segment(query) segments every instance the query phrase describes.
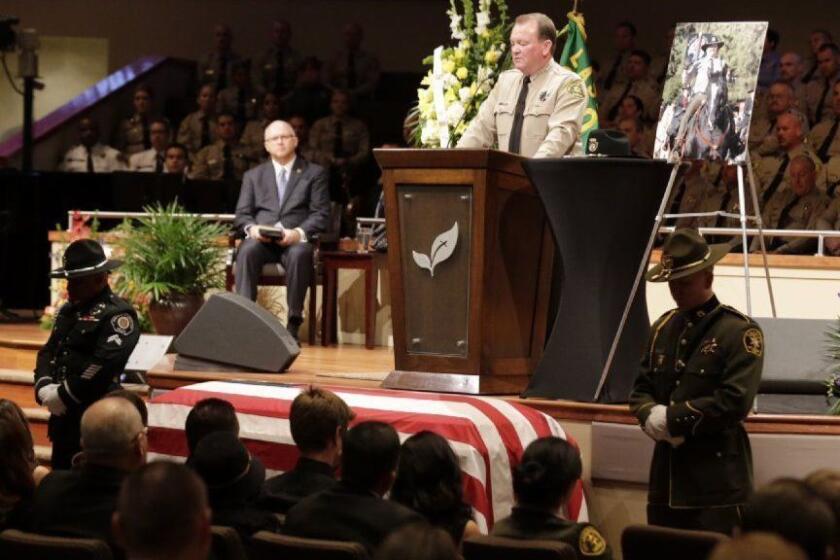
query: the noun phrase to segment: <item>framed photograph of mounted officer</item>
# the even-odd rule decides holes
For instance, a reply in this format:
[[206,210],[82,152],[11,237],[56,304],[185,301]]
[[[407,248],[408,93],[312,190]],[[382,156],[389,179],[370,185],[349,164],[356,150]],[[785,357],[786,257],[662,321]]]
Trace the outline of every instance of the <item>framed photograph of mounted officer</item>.
[[677,23],[665,80],[653,156],[664,159],[703,159],[713,161],[724,161],[731,164],[744,162],[747,154],[747,143],[762,52],[768,26],[767,22]]

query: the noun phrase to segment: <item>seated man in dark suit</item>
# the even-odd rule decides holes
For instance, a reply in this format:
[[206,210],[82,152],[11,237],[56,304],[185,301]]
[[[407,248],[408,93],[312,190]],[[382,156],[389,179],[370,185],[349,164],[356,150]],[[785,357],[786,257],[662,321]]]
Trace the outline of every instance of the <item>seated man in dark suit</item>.
[[343,400],[332,392],[315,387],[311,387],[298,395],[292,403],[289,416],[291,434],[300,452],[300,457],[293,470],[287,472],[267,480],[265,484],[266,506],[277,512],[284,513],[303,498],[329,488],[336,484],[335,470],[341,460],[342,446],[342,439],[349,423],[356,416]]
[[[280,262],[286,274],[289,331],[296,339],[302,319],[305,295],[313,270],[313,238],[325,230],[329,222],[330,208],[327,174],[323,167],[308,162],[296,155],[298,140],[292,127],[284,121],[274,121],[266,127],[264,134],[265,148],[271,159],[247,172],[244,177],[236,209],[235,227],[239,228],[248,236],[239,247],[235,272],[237,293],[252,300],[256,299],[258,279],[265,263]],[[261,232],[261,226],[281,227],[285,231],[281,239],[271,238]]]
[[393,531],[407,523],[421,521],[421,516],[404,506],[382,498],[390,489],[394,481],[399,454],[399,439],[395,430],[390,425],[380,422],[363,422],[350,429],[344,437],[342,455],[342,480],[331,488],[302,500],[288,511],[283,532],[289,535],[310,538],[359,542],[371,552]]
[[38,533],[63,536],[101,539],[111,543],[111,517],[115,510],[121,483],[127,474],[145,464],[147,448],[146,430],[143,425],[140,414],[132,403],[122,397],[107,397],[92,404],[84,413],[81,420],[81,439],[83,459],[81,468],[72,470],[55,470],[45,477],[35,492],[27,530]]

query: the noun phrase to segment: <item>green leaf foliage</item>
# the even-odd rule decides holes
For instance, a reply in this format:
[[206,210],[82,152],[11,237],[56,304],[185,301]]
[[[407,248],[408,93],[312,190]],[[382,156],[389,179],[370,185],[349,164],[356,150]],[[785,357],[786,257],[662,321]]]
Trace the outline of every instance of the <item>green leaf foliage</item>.
[[221,224],[206,220],[196,215],[187,214],[177,201],[165,206],[158,204],[143,209],[151,215],[132,221],[126,220],[116,229],[119,233],[116,245],[123,261],[116,287],[119,292],[131,296],[145,296],[153,300],[162,301],[172,294],[182,294],[203,293],[212,288],[222,288],[224,284],[225,247],[218,245],[218,238],[227,234],[227,228]]

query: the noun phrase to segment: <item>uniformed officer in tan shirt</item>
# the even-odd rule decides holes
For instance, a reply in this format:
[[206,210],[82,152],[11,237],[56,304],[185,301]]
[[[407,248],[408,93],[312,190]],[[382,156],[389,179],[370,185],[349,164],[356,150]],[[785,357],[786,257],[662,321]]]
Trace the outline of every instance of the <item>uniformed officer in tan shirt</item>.
[[604,92],[599,101],[600,112],[599,121],[609,125],[616,124],[621,102],[629,95],[633,95],[642,101],[643,108],[642,119],[647,122],[652,122],[658,119],[660,100],[660,86],[649,76],[650,56],[647,52],[640,50],[633,50],[627,59],[626,66],[626,82],[617,84],[611,89]]
[[219,92],[217,106],[219,112],[227,112],[232,114],[236,117],[238,126],[243,127],[247,121],[257,118],[258,108],[258,100],[261,96],[262,90],[254,87],[251,81],[250,65],[245,61],[241,61],[234,66],[232,73],[232,85]]
[[251,150],[251,156],[258,161],[264,159],[267,155],[264,146],[264,129],[272,122],[279,119],[280,115],[280,103],[278,95],[272,92],[268,92],[264,94],[261,105],[261,118],[248,121],[244,129],[240,138],[240,142]]
[[253,81],[265,91],[276,93],[282,97],[295,87],[298,71],[303,61],[302,55],[295,49],[290,46],[292,31],[289,22],[284,19],[273,20],[270,34],[271,44],[257,60],[257,64],[253,67]]
[[350,99],[347,93],[340,90],[333,93],[331,103],[332,114],[315,122],[309,132],[309,145],[313,152],[312,161],[328,168],[332,166],[353,168],[362,164],[370,154],[370,143],[368,127],[361,121],[349,116]]
[[192,167],[191,179],[218,180],[241,180],[244,173],[256,163],[251,156],[248,147],[241,144],[236,140],[237,130],[234,116],[228,113],[218,113],[216,122],[219,139],[214,143],[204,148],[197,154]]
[[214,27],[214,49],[208,53],[198,62],[198,81],[203,84],[208,83],[215,86],[217,93],[231,84],[233,65],[242,60],[241,56],[232,50],[233,37],[231,28],[225,24],[219,24]]
[[362,27],[357,23],[346,24],[343,30],[344,48],[337,52],[329,63],[327,75],[327,85],[334,90],[342,89],[349,93],[353,101],[372,98],[378,84],[380,73],[380,66],[377,57],[371,53],[361,49],[364,33]]
[[152,116],[152,106],[154,99],[154,93],[150,85],[142,84],[136,87],[134,93],[132,101],[133,103],[134,113],[130,118],[124,119],[118,124],[116,147],[128,156],[151,148],[150,127]]
[[187,115],[181,123],[178,130],[177,141],[187,147],[192,157],[202,148],[216,141],[215,118],[217,99],[215,86],[211,84],[205,84],[200,88],[197,100],[198,110]]
[[805,155],[812,159],[817,169],[817,176],[822,178],[822,166],[810,146],[806,144],[803,129],[804,125],[799,115],[788,111],[777,118],[776,134],[780,149],[777,154],[761,158],[753,163],[758,192],[761,205],[765,204],[776,191],[787,190],[790,183],[790,163],[797,155]]
[[[793,88],[788,83],[777,81],[768,88],[766,108],[762,111],[754,111],[750,127],[748,145],[754,157],[771,155],[778,151],[779,147],[776,135],[776,118],[785,112],[798,110],[797,102]],[[807,120],[802,120],[804,127]]]
[[835,44],[823,44],[817,52],[818,71],[806,86],[805,95],[808,116],[812,127],[823,120],[832,120],[834,113],[832,103],[832,87],[840,78],[840,50]]
[[824,163],[834,156],[840,155],[840,82],[834,84],[832,91],[832,97],[831,102],[834,114],[832,118],[823,120],[815,125],[809,134],[809,142],[816,154],[820,159]]
[[[827,196],[816,188],[816,167],[811,159],[803,154],[792,159],[790,166],[791,188],[783,191],[778,191],[769,199],[762,212],[763,227],[769,229],[816,230],[818,220],[828,206],[829,200]],[[768,252],[776,254],[813,254],[816,250],[817,238],[797,237],[766,237],[765,242]],[[753,251],[760,250],[757,237],[751,246]]]
[[583,118],[587,110],[588,97],[585,84],[578,75],[553,61],[556,37],[556,30],[552,21],[543,14],[535,13],[522,15],[517,18],[510,37],[514,69],[501,73],[492,91],[482,104],[477,115],[457,144],[457,148],[490,148],[496,146],[501,150],[520,154],[526,157],[560,157],[567,154],[582,154],[580,136]]

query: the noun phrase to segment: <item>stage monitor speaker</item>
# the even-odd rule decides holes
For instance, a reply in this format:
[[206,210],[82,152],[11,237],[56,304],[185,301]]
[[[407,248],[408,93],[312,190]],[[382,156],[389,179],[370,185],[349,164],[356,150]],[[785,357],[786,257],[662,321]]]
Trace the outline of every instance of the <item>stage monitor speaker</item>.
[[266,372],[283,372],[290,366],[301,352],[298,344],[276,317],[250,300],[232,293],[226,292],[211,296],[174,342],[175,351],[180,355],[191,359],[182,362],[198,369],[208,369],[196,367],[196,360],[215,362],[217,366],[209,369],[224,370],[219,364]]

